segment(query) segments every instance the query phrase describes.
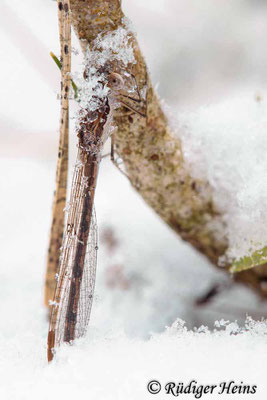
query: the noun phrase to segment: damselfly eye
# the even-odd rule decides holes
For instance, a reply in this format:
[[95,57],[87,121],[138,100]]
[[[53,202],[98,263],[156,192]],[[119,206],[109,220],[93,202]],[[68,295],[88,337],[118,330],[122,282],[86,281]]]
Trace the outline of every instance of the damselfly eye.
[[84,70],[83,75],[84,80],[88,79],[88,74],[87,70]]
[[113,72],[109,74],[108,81],[108,87],[110,87],[112,89],[118,90],[123,88],[124,84],[124,81],[120,74]]

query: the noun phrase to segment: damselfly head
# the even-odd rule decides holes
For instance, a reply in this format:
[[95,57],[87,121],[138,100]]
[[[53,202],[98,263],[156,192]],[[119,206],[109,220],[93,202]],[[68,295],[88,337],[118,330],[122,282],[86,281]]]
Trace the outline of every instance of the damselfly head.
[[111,72],[108,77],[108,86],[110,89],[117,90],[121,90],[124,86],[124,80],[121,75],[115,72]]

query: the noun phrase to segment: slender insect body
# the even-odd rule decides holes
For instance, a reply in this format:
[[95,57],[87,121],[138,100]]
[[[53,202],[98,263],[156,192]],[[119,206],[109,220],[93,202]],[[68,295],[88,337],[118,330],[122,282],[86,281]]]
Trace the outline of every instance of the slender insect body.
[[[113,133],[112,118],[114,112],[120,112],[123,108],[128,110],[128,118],[133,114],[146,117],[146,101],[141,95],[135,77],[123,67],[121,63],[114,60],[103,63],[89,63],[84,72],[83,76],[88,85],[80,89],[80,113],[78,117],[77,131],[78,143],[78,154],[73,177],[70,200],[67,210],[67,219],[60,259],[55,297],[52,305],[48,338],[48,360],[52,360],[54,356],[54,348],[58,346],[63,342],[71,342],[75,339],[85,334],[89,319],[93,298],[95,278],[97,251],[97,228],[94,211],[94,198],[101,154],[106,139]],[[65,56],[70,52],[63,46],[63,52]]]
[[100,109],[92,116],[90,110],[80,116],[78,136],[78,159],[75,168],[71,191],[71,196],[67,222],[63,245],[56,292],[55,301],[59,306],[52,306],[48,343],[48,359],[52,359],[54,355],[52,348],[59,346],[62,341],[71,342],[85,333],[89,319],[93,296],[95,276],[97,244],[97,231],[94,213],[94,197],[99,166],[100,155],[104,141],[102,137],[106,136],[105,127],[109,116],[110,110],[108,99],[104,97]]

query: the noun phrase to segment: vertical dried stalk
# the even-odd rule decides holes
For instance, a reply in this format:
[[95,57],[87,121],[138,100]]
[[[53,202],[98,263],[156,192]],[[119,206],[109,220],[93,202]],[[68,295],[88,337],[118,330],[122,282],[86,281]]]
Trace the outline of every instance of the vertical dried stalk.
[[46,306],[49,306],[49,301],[53,299],[55,289],[56,285],[55,276],[58,267],[64,227],[64,209],[66,205],[67,180],[68,170],[68,147],[69,125],[69,92],[71,79],[70,75],[71,67],[71,32],[70,15],[69,0],[58,1],[58,12],[62,67],[61,72],[61,104],[60,127],[60,133],[58,155],[56,178],[56,189],[54,195],[52,217],[52,222],[50,234],[50,239],[47,260],[47,264],[45,284],[45,295],[44,301]]

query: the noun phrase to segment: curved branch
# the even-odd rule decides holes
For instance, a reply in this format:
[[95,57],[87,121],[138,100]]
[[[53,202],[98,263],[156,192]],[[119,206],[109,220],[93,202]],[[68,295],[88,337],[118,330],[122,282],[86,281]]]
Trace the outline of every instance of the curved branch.
[[[218,266],[218,260],[225,252],[227,248],[227,242],[224,236],[218,233],[224,230],[222,218],[213,201],[211,188],[208,182],[198,181],[192,178],[184,162],[180,140],[171,132],[157,96],[151,84],[146,65],[134,35],[130,32],[130,39],[134,52],[135,61],[127,65],[128,71],[135,79],[137,89],[141,96],[142,104],[138,104],[128,97],[121,104],[114,117],[115,124],[117,128],[114,139],[116,152],[122,158],[129,178],[133,186],[150,206],[155,210],[160,217],[186,241],[207,257],[214,265]],[[121,2],[117,0],[70,0],[72,24],[79,39],[83,50],[91,46],[99,34],[104,35],[121,28],[127,28],[127,21],[121,9]],[[267,297],[267,288],[265,284],[267,277],[267,269],[265,265],[235,275],[235,279],[252,287],[263,297]],[[120,73],[120,67],[116,66],[116,73]]]

